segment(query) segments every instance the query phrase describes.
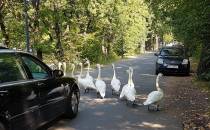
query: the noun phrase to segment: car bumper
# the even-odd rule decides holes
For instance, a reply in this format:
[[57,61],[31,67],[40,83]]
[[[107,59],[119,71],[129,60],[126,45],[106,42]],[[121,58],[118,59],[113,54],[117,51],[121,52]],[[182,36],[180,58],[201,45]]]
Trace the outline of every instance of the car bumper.
[[189,72],[190,69],[189,64],[184,65],[182,64],[176,65],[178,64],[172,65],[171,65],[163,64],[165,65],[161,64],[156,64],[156,69],[158,72],[165,73],[185,73],[183,74],[189,73]]

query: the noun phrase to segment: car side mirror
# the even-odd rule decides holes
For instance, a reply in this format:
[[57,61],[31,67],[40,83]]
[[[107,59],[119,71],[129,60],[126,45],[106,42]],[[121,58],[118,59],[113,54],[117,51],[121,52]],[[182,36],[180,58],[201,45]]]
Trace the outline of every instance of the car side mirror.
[[154,56],[158,56],[159,54],[158,53],[154,53]]
[[64,75],[63,71],[59,70],[53,70],[53,75],[58,78],[63,76]]

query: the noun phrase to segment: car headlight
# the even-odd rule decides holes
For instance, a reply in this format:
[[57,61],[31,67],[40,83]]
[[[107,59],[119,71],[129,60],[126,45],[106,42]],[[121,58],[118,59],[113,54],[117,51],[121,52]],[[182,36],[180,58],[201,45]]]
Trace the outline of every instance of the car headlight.
[[158,64],[163,64],[163,59],[159,58],[157,61]]
[[183,64],[188,64],[188,59],[183,59],[182,65]]

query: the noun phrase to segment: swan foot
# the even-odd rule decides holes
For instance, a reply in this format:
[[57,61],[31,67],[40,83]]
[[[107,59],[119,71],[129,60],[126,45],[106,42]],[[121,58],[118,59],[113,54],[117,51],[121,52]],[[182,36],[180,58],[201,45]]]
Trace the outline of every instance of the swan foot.
[[114,90],[112,88],[112,95],[114,95]]
[[[148,111],[160,111],[160,109],[159,104],[155,105],[157,104],[152,104],[148,105]],[[151,108],[152,106],[152,110]]]
[[156,106],[156,111],[160,111],[160,108],[158,103]]
[[97,98],[101,98],[101,96],[99,92],[97,92]]
[[84,92],[84,93],[88,93],[89,91],[89,89],[87,87]]

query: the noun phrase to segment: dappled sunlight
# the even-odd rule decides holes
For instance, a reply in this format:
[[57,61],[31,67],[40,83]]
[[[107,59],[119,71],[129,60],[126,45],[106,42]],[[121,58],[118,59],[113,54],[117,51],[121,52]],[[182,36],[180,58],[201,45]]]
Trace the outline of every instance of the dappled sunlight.
[[140,123],[142,124],[137,125],[137,126],[149,128],[165,128],[167,126],[160,124],[156,123],[144,122]]
[[110,98],[100,99],[90,99],[86,97],[85,99],[85,97],[81,97],[81,100],[85,101],[88,105],[92,106],[105,104],[116,105],[118,104],[118,99],[114,98]]
[[140,100],[146,100],[147,99],[147,95],[146,94],[142,94],[140,95],[136,95],[136,98]]
[[98,116],[102,116],[106,113],[102,112],[94,112],[94,115]]
[[53,130],[76,130],[76,129],[68,127],[62,128],[54,128],[52,127]]
[[139,75],[151,77],[156,77],[158,75],[148,74],[141,74]]
[[126,56],[126,58],[134,59],[139,57],[137,56]]
[[105,80],[107,81],[112,79],[112,77],[103,77],[100,79]]

